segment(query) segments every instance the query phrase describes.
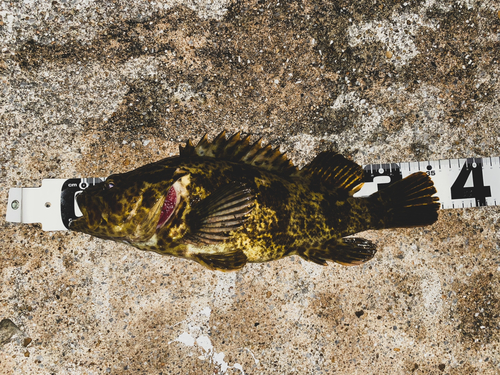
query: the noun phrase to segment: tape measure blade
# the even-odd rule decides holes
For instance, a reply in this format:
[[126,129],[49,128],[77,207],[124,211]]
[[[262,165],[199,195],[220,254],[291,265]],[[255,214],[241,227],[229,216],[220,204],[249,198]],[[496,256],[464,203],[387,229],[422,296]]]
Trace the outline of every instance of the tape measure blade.
[[485,188],[489,188],[491,192],[491,196],[486,198],[486,206],[497,206],[500,202],[500,162],[499,158],[482,158],[483,175],[483,179]]
[[9,188],[8,202],[6,214],[6,221],[9,222],[22,223],[22,192],[23,188]]
[[[365,186],[354,196],[359,197],[369,195],[386,185],[388,181],[382,181],[383,176],[391,182],[395,182],[399,179],[404,178],[416,172],[426,172],[434,182],[442,208],[447,209],[495,205],[500,204],[500,158],[495,156],[490,158],[467,158],[423,161],[413,162],[403,162],[399,164],[375,164],[365,166]],[[392,174],[392,166],[397,166],[399,174]]]
[[[443,161],[437,160],[427,160],[429,161],[411,162],[405,162],[401,163],[401,170],[403,178],[407,177],[412,174],[418,172],[426,172],[432,180],[435,186],[443,208],[449,208],[451,200],[451,194],[449,191],[449,180],[453,178],[451,175],[453,174],[452,169],[448,168],[448,163],[443,163]],[[445,168],[442,168],[444,164]]]
[[23,188],[22,195],[22,223],[41,223],[43,230],[47,231],[62,230],[66,230],[61,218],[60,191],[65,179],[43,179],[41,188]]
[[437,190],[438,195],[443,208],[448,209],[497,205],[500,200],[500,160],[497,158],[462,158],[458,159],[439,160],[439,166],[436,170],[435,175],[431,175]]
[[457,173],[455,169],[449,168],[449,164],[445,167],[440,169],[435,170],[435,176],[430,176],[433,181],[437,191],[437,196],[439,197],[441,205],[443,209],[454,208],[458,208],[453,206],[454,204],[459,205],[459,202],[453,202],[451,195],[451,191],[450,187],[456,179]]

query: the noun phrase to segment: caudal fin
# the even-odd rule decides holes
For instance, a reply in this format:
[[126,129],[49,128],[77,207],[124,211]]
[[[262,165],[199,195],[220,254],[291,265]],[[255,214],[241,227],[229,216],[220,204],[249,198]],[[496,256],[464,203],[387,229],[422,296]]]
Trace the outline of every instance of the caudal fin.
[[371,203],[372,223],[374,228],[378,229],[387,228],[412,227],[431,225],[438,220],[438,211],[440,207],[439,198],[434,196],[436,190],[430,177],[425,172],[417,172],[371,195],[368,199]]

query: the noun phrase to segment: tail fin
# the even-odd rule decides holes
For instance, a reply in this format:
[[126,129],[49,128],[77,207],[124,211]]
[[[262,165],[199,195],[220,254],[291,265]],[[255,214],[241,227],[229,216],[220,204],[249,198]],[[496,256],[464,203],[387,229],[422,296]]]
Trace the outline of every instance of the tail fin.
[[371,195],[368,199],[371,203],[372,223],[375,229],[423,226],[433,224],[438,218],[438,211],[440,207],[439,198],[431,196],[437,192],[430,177],[425,172],[417,172],[405,178],[390,185],[386,188]]

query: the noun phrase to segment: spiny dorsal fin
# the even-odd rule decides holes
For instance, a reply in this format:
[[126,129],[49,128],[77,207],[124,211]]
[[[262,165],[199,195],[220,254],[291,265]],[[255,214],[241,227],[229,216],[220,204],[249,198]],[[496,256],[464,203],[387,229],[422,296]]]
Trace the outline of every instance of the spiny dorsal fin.
[[181,156],[188,156],[193,154],[195,149],[193,144],[192,144],[191,140],[188,140],[185,147],[181,147],[183,146],[179,145],[179,152]]
[[271,145],[267,145],[266,147],[262,147],[262,138],[250,145],[250,137],[248,134],[245,138],[241,139],[241,133],[237,133],[228,139],[226,139],[226,131],[222,131],[211,143],[206,134],[195,147],[189,140],[185,147],[180,147],[180,156],[185,157],[194,156],[211,157],[236,162],[242,162],[257,167],[285,175],[289,175],[298,171],[298,170],[289,159],[276,148],[273,149]]
[[304,178],[307,178],[314,182],[317,182],[326,186],[334,187],[343,189],[353,194],[357,191],[356,187],[362,182],[364,172],[361,166],[337,153],[332,151],[323,151],[307,165],[294,175]]

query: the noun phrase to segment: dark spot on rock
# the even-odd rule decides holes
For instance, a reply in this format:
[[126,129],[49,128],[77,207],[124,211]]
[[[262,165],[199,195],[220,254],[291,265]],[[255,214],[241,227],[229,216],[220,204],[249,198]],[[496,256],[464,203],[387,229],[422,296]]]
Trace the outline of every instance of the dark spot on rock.
[[104,124],[100,119],[100,127],[111,130],[118,130],[122,132],[126,132],[155,133],[161,125],[161,121],[164,117],[164,112],[171,97],[170,93],[165,85],[162,85],[153,79],[149,79],[143,78],[143,79],[135,81],[129,83],[129,89],[116,112]]
[[364,311],[362,310],[358,311],[356,311],[355,314],[359,319],[363,314],[364,316]]
[[420,142],[415,142],[410,144],[410,148],[411,152],[415,155],[416,160],[421,160],[428,159],[428,158],[430,151],[428,145]]
[[446,364],[439,364],[438,368],[439,368],[440,371],[444,371],[446,366],[444,365]]
[[316,126],[316,132],[333,134],[337,134],[341,133],[346,130],[352,129],[353,125],[356,121],[359,114],[358,109],[352,105],[348,105],[339,109],[325,108],[323,115],[328,121],[323,124]]

